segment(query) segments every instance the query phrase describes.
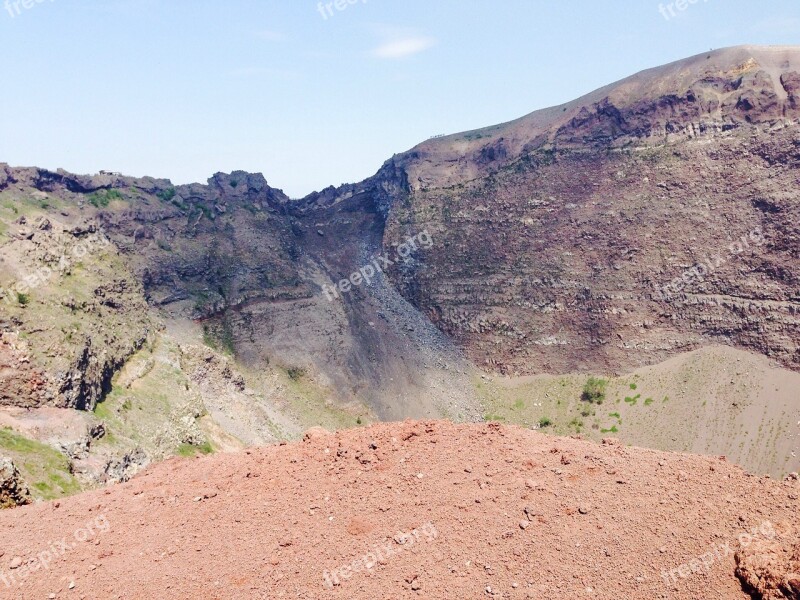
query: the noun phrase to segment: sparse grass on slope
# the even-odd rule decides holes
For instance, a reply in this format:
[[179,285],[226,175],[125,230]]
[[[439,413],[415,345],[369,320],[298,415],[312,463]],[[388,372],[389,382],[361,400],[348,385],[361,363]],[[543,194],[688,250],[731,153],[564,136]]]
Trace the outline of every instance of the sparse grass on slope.
[[21,436],[8,429],[0,429],[0,451],[14,461],[23,479],[28,485],[33,496],[38,499],[45,500],[55,499],[74,494],[82,490],[81,485],[71,473],[68,459],[61,453],[51,447]]

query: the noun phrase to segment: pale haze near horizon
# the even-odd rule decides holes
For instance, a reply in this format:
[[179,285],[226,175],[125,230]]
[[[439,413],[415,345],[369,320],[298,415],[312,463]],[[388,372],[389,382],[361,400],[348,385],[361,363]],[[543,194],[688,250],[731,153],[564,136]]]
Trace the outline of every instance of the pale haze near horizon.
[[203,182],[216,171],[244,170],[263,173],[270,183],[296,198],[331,185],[360,181],[376,172],[384,161],[430,137],[493,125],[570,100],[636,72],[716,48],[744,44],[771,45],[796,44],[800,37],[800,5],[794,0],[776,0],[767,5],[741,0],[699,0],[695,3],[628,1],[614,3],[580,2],[483,1],[361,0],[318,3],[312,0],[218,2],[179,0],[25,0],[10,0],[0,8],[0,42],[4,51],[5,110],[0,111],[0,162],[91,174],[103,169],[172,179],[173,183]]

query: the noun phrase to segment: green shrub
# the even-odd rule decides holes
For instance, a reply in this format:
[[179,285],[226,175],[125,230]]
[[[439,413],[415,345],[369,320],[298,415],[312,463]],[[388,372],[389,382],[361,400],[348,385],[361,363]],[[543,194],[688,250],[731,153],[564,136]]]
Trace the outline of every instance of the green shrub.
[[173,200],[177,193],[175,188],[168,188],[168,189],[157,192],[156,196],[161,200],[165,202],[169,202]]
[[191,458],[200,455],[208,455],[214,452],[213,446],[208,441],[200,445],[194,445],[186,443],[181,444],[178,448],[177,455],[182,457]]
[[18,292],[17,295],[17,299],[18,303],[22,306],[27,306],[30,302],[30,298],[28,294],[26,294]]
[[584,401],[595,404],[602,404],[606,397],[606,392],[607,380],[600,378],[596,378],[592,376],[588,380],[584,387],[581,398]]
[[117,200],[123,200],[124,198],[119,190],[112,190],[102,189],[90,195],[88,199],[89,203],[96,208],[107,208],[112,201]]
[[548,417],[543,417],[539,420],[538,424],[540,428],[545,428],[549,427],[553,425],[553,421]]

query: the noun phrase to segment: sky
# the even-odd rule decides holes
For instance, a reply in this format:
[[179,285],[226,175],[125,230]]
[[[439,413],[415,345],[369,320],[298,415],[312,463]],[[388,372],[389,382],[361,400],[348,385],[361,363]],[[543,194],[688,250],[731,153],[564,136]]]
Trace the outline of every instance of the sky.
[[0,0],[0,47],[3,58],[0,121],[0,162],[91,174],[102,169],[171,179],[174,183],[205,182],[214,172],[240,170],[263,173],[271,185],[296,198],[331,185],[357,182],[375,173],[385,161],[434,135],[455,133],[509,121],[538,109],[566,102],[635,72],[717,48],[742,44],[800,44],[800,2],[796,0],[546,0],[307,0]]

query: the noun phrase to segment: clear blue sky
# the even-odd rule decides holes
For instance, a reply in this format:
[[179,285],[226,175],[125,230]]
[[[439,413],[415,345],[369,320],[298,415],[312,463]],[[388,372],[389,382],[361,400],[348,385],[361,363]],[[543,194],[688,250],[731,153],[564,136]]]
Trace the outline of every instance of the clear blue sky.
[[329,185],[358,181],[374,173],[386,159],[436,134],[453,133],[506,121],[577,96],[641,70],[715,48],[741,44],[800,44],[800,2],[793,0],[699,0],[681,10],[673,6],[674,17],[660,14],[658,0],[351,0],[321,11],[315,0],[12,0],[0,9],[0,46],[3,50],[0,161],[87,173],[105,169],[170,178],[175,182],[205,181],[213,172],[240,169],[263,172],[271,184],[296,197]]

